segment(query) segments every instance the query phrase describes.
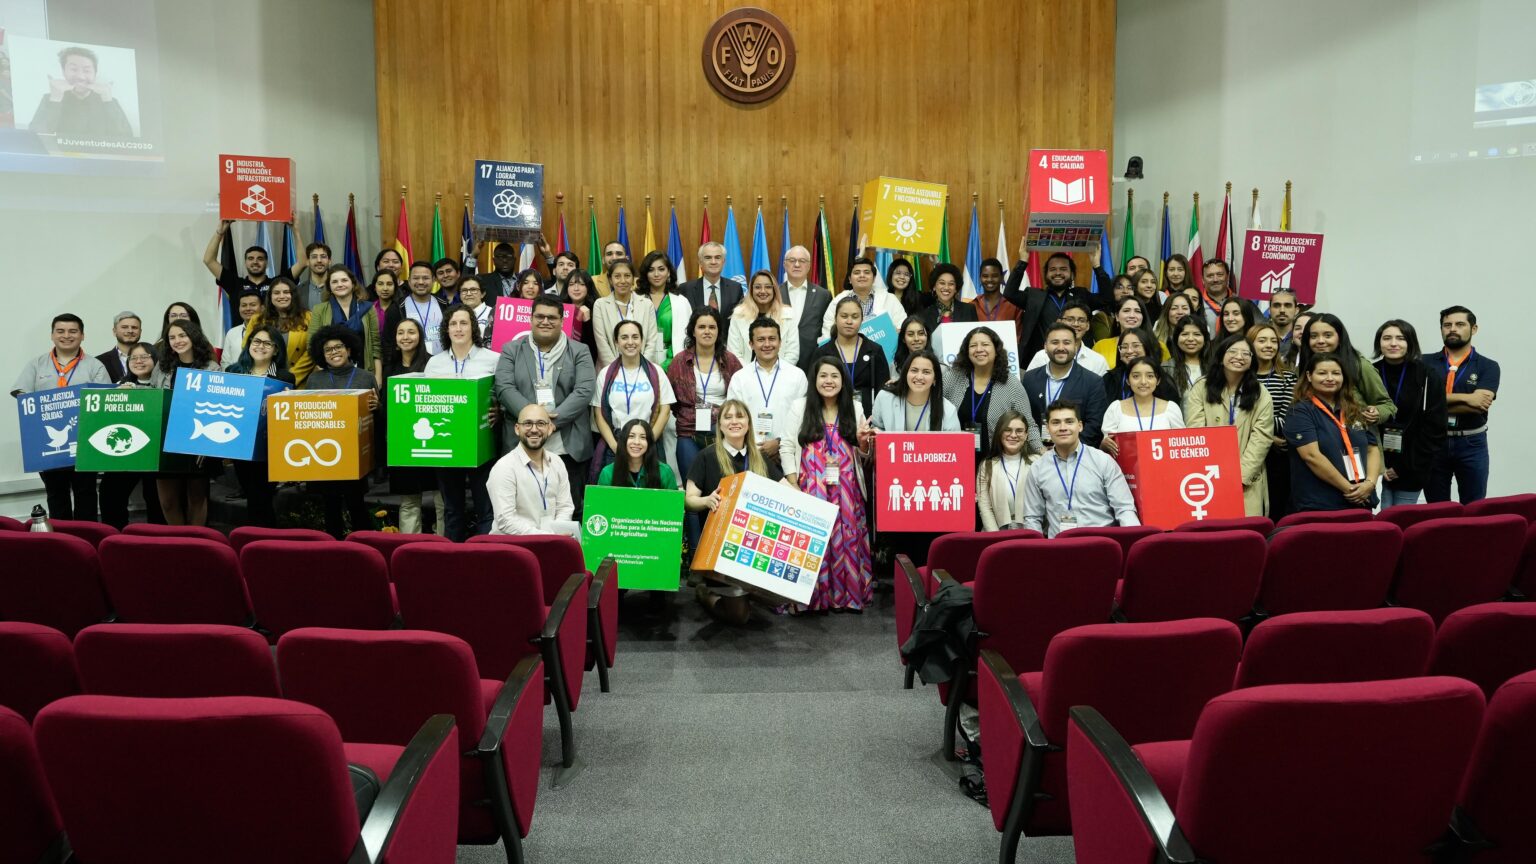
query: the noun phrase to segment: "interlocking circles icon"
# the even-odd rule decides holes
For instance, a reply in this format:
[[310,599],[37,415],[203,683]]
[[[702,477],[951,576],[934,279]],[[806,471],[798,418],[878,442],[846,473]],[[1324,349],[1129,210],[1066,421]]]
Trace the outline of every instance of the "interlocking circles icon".
[[[326,438],[313,443],[302,439],[292,439],[285,445],[283,453],[285,461],[291,466],[302,467],[309,465],[312,461],[323,467],[333,467],[341,461],[342,448],[337,440]],[[296,446],[308,453],[296,460],[293,454]],[[333,455],[328,459],[320,455],[320,450],[330,449]]]
[[492,207],[499,218],[507,219],[515,216],[529,218],[535,215],[536,209],[532,203],[513,190],[507,189],[496,194],[492,199]]

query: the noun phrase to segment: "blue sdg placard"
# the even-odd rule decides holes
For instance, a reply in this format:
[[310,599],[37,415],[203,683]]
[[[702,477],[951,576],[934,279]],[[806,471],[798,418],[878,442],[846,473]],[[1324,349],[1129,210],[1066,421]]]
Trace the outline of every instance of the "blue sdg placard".
[[287,389],[287,385],[275,378],[182,368],[177,371],[163,449],[168,452],[247,461],[251,460],[264,436],[263,402],[267,394]]
[[882,313],[864,322],[860,329],[860,334],[881,346],[889,363],[894,364],[895,354],[898,343],[897,322],[893,321],[889,313]]
[[518,231],[536,232],[541,230],[544,195],[543,166],[539,164],[484,160],[477,160],[475,164],[474,189],[474,223],[476,227]]
[[110,385],[81,384],[68,387],[24,394],[17,397],[17,404],[23,471],[34,472],[71,467],[75,465],[80,394],[83,389],[106,387]]

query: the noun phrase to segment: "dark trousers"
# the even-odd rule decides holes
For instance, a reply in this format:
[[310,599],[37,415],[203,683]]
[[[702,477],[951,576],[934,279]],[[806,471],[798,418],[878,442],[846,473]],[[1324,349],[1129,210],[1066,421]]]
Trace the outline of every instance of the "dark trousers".
[[98,519],[97,473],[79,472],[72,467],[42,471],[39,475],[44,485],[49,518],[72,520],[94,521]]
[[264,461],[233,461],[234,472],[246,496],[247,508],[246,524],[262,527],[276,527],[276,517],[273,505],[275,487],[268,479],[268,463]]
[[1290,452],[1288,448],[1284,449],[1272,446],[1266,457],[1267,488],[1269,500],[1269,518],[1275,522],[1291,512],[1291,495]]
[[[443,499],[445,536],[455,542],[464,542],[469,536],[489,533],[493,520],[493,512],[487,487],[488,476],[494,462],[472,469],[437,469],[439,490]],[[465,501],[466,491],[470,499],[470,508],[466,512]]]
[[1452,479],[1456,483],[1459,501],[1464,504],[1486,498],[1489,463],[1488,436],[1485,432],[1477,435],[1446,437],[1445,447],[1435,462],[1424,490],[1426,500],[1430,502],[1450,501]]
[[351,530],[371,530],[374,526],[374,521],[364,499],[367,488],[366,480],[351,481],[336,481],[314,482],[309,484],[310,491],[320,494],[322,498],[326,532],[338,539],[344,539],[348,530],[343,515],[350,518]]
[[129,500],[134,489],[142,483],[147,521],[152,524],[166,524],[160,504],[155,473],[128,473],[110,472],[101,474],[100,497],[101,521],[120,529],[129,522]]
[[580,520],[583,506],[584,490],[590,465],[590,460],[577,461],[568,455],[561,455],[561,459],[566,469],[574,507],[573,514],[574,519]]

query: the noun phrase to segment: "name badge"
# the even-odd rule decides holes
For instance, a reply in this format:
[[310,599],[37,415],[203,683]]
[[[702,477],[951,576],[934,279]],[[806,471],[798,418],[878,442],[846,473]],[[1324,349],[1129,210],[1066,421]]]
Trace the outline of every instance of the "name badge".
[[1347,479],[1351,482],[1356,483],[1361,482],[1365,479],[1366,475],[1363,464],[1361,455],[1360,453],[1346,454],[1344,461]]
[[695,412],[695,428],[697,432],[712,432],[712,408],[707,402],[696,406]]
[[535,401],[539,404],[550,410],[554,409],[556,405],[553,387],[536,387],[536,397]]
[[773,438],[774,412],[764,410],[757,413],[754,420],[756,441],[760,444]]
[[972,431],[973,439],[973,449],[979,453],[982,447],[980,431]]
[[840,481],[840,465],[836,464],[830,464],[826,466],[823,477],[826,485],[838,485]]
[[1382,447],[1385,452],[1396,453],[1401,453],[1403,446],[1403,434],[1401,430],[1392,430],[1384,429],[1382,433]]
[[1075,526],[1077,521],[1074,514],[1069,510],[1059,515],[1057,522],[1063,529]]

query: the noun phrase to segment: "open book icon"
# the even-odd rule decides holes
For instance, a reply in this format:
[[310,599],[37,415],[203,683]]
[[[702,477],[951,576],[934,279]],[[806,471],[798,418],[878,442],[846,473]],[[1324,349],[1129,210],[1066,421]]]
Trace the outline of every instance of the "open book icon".
[[[1068,182],[1051,177],[1048,188],[1048,198],[1053,203],[1068,205],[1074,205],[1093,200],[1093,189],[1091,183],[1082,178]],[[1085,185],[1087,193],[1085,197]]]

